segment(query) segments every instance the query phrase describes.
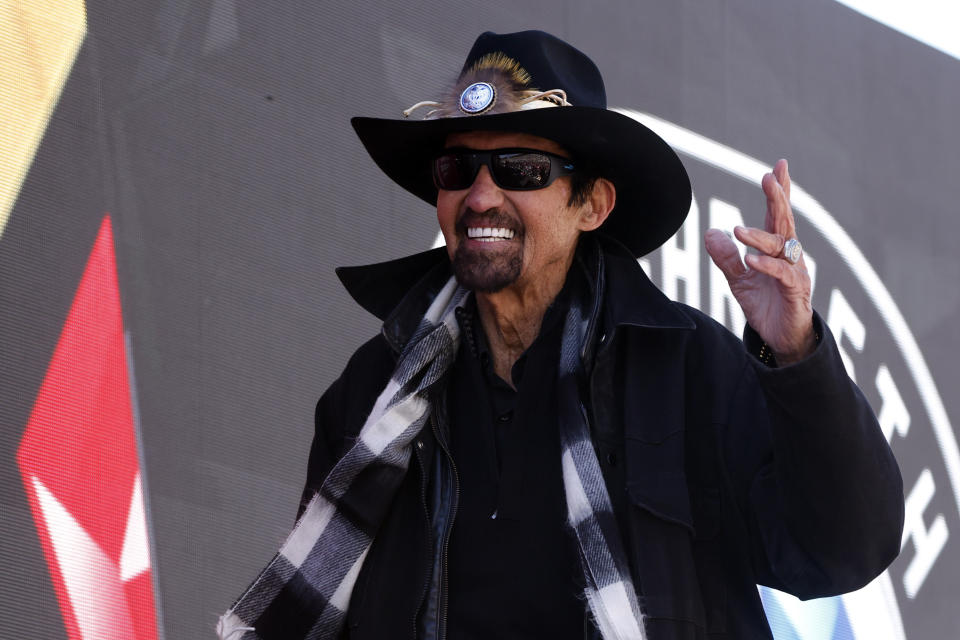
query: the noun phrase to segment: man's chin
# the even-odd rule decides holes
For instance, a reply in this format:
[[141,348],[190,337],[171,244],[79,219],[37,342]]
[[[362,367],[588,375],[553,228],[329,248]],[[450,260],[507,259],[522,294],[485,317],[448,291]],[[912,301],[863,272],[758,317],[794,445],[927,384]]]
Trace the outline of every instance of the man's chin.
[[522,256],[503,256],[495,258],[474,255],[461,250],[456,252],[452,263],[455,277],[460,285],[469,290],[479,293],[497,293],[516,281],[519,277],[522,266]]

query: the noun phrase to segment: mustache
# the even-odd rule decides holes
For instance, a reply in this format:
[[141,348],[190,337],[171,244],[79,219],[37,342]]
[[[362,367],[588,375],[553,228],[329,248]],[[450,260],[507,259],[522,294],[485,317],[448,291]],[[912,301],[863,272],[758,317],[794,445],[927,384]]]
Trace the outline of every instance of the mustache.
[[471,209],[468,207],[455,223],[455,230],[458,235],[466,235],[468,227],[477,227],[506,228],[515,232],[515,237],[523,234],[524,229],[521,223],[508,214],[498,209],[489,209],[481,213]]

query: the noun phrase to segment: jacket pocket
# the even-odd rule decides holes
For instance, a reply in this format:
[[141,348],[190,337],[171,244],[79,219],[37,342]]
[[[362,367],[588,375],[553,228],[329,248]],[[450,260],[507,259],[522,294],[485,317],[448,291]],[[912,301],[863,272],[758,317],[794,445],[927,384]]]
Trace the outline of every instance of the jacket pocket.
[[[694,550],[693,524],[682,460],[682,451],[678,453],[677,448],[683,437],[681,431],[656,443],[626,439],[627,477],[626,487],[630,504],[628,549],[638,578],[642,601],[641,606],[650,623],[659,628],[682,628],[700,629],[696,636],[700,638],[706,627],[706,619],[697,586],[699,582]],[[676,456],[681,456],[680,465],[676,464]]]
[[625,439],[626,473],[626,486],[631,502],[660,518],[683,526],[693,535],[694,525],[684,466],[684,430],[677,430],[656,441],[645,440],[628,435]]
[[648,442],[633,438],[626,438],[627,490],[631,503],[640,510],[634,514],[632,526],[634,538],[632,552],[644,593],[644,611],[651,618],[686,623],[700,629],[699,633],[722,633],[726,627],[727,596],[723,563],[721,493],[718,488],[689,486],[684,465],[685,432],[680,429],[657,442]]

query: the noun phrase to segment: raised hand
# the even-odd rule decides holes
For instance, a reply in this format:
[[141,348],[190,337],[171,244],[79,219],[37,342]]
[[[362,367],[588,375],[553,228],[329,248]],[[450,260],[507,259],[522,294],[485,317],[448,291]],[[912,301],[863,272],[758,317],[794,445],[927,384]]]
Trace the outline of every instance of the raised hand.
[[773,351],[779,365],[786,365],[800,360],[812,353],[817,344],[812,321],[811,282],[802,255],[794,265],[784,255],[785,242],[796,237],[795,220],[789,203],[790,183],[787,161],[781,158],[776,164],[772,172],[764,175],[761,184],[767,203],[765,230],[737,226],[733,231],[737,239],[759,252],[747,254],[745,266],[733,241],[722,231],[710,228],[705,235],[705,246],[712,259],[725,275],[732,293],[742,308],[748,322]]

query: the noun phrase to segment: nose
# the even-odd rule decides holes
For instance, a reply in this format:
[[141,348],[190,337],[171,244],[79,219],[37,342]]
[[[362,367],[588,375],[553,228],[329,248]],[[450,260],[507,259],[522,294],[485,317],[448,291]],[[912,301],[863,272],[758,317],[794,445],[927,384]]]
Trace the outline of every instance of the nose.
[[503,203],[503,192],[494,182],[487,166],[480,167],[480,169],[463,203],[473,210],[478,212],[500,207]]

